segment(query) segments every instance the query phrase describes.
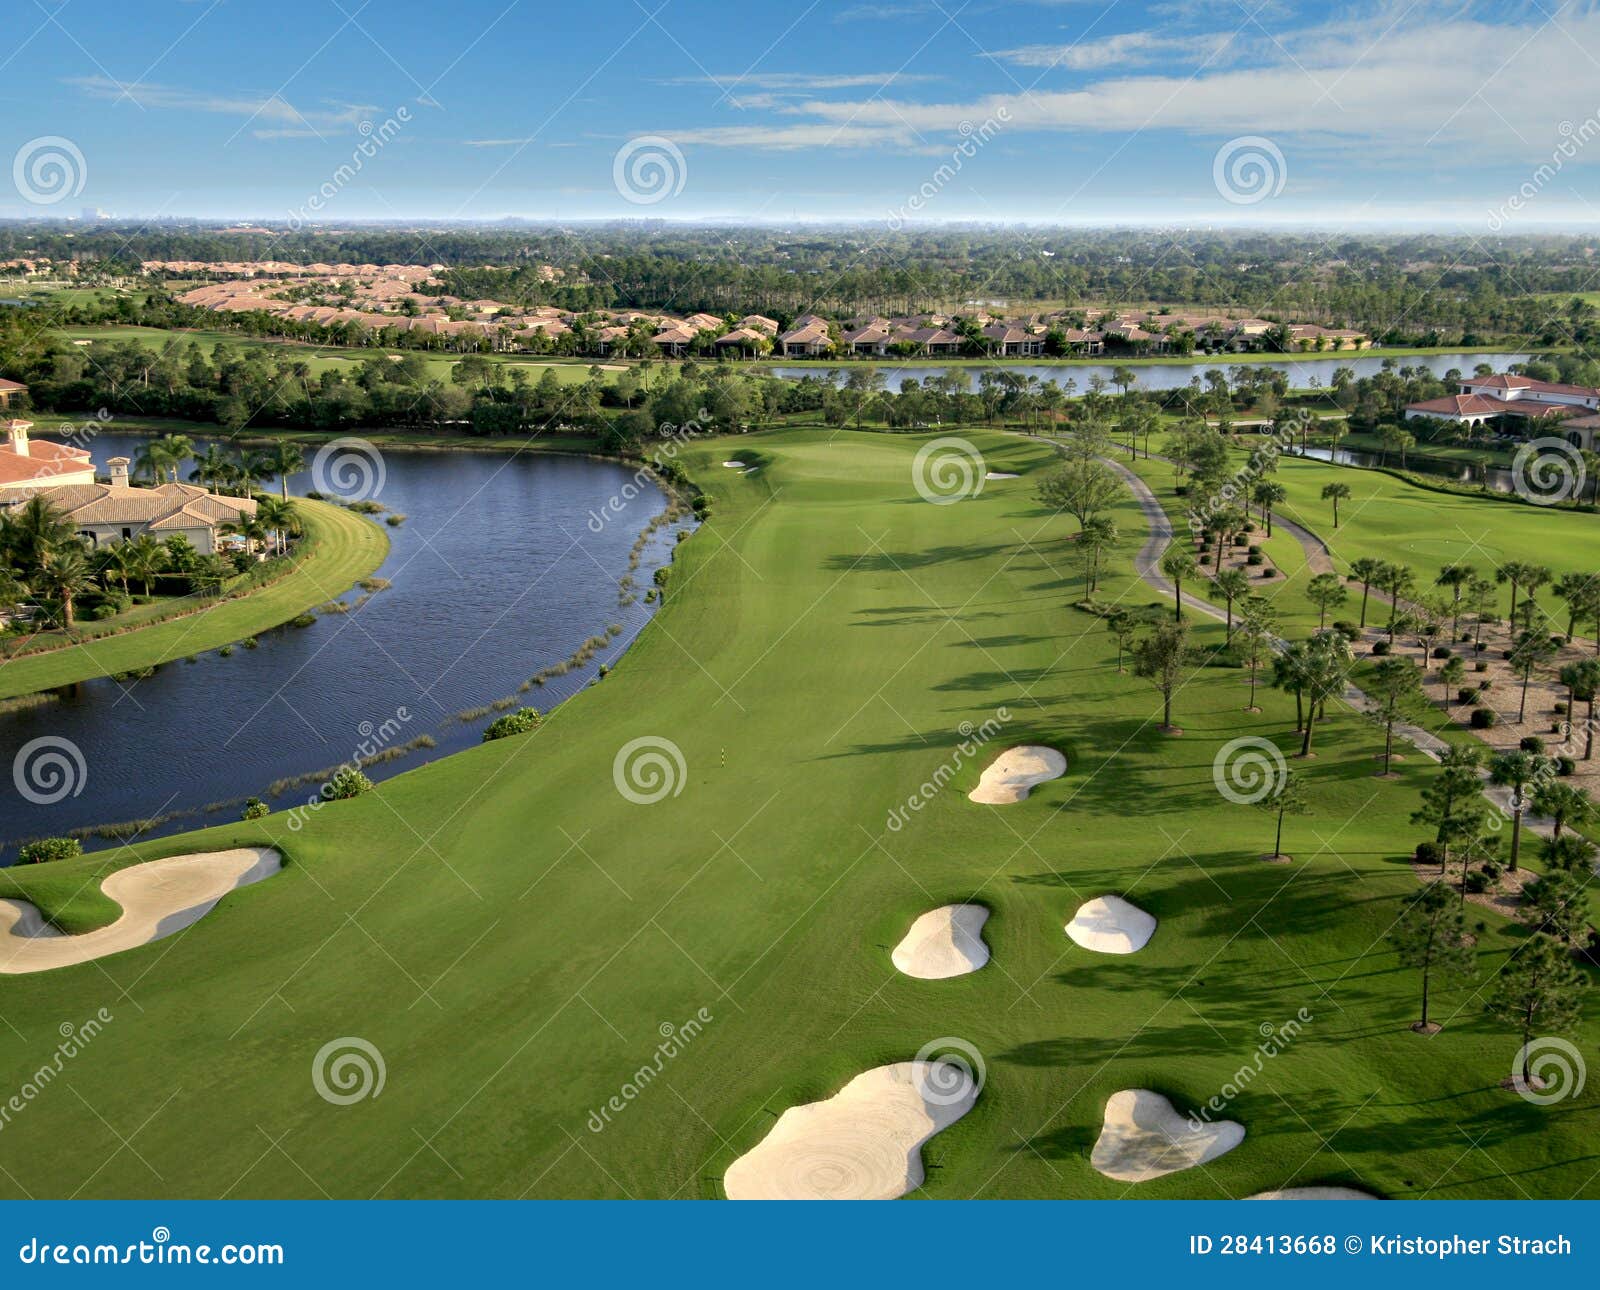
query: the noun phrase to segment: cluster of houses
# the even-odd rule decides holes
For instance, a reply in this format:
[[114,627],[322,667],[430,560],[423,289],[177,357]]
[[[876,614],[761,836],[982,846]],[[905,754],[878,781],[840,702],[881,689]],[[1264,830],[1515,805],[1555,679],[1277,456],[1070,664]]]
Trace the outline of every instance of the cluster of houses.
[[[32,422],[15,417],[0,421],[5,437],[0,447],[0,513],[39,495],[72,522],[78,535],[92,548],[138,538],[147,532],[161,541],[176,535],[186,537],[200,555],[209,555],[239,542],[222,531],[256,512],[257,503],[251,498],[214,494],[194,485],[167,481],[147,487],[133,485],[126,456],[108,459],[108,481],[98,482],[90,451],[73,445],[31,438]],[[0,381],[0,396],[8,406],[11,396],[27,388],[15,382]]]
[[1442,421],[1469,428],[1483,427],[1520,434],[1530,427],[1543,427],[1581,449],[1594,452],[1600,424],[1600,389],[1548,382],[1510,373],[1460,378],[1456,394],[1406,405],[1405,416],[1408,420]]
[[[208,277],[178,297],[183,304],[222,313],[257,312],[330,328],[348,325],[372,332],[419,333],[502,350],[548,350],[558,340],[564,353],[682,358],[691,355],[799,358],[976,356],[1022,358],[1055,354],[1078,355],[1162,353],[1176,349],[1216,353],[1268,348],[1290,351],[1361,350],[1372,343],[1363,332],[1224,315],[1132,311],[1091,316],[1056,311],[1007,317],[982,309],[956,316],[937,313],[890,317],[831,318],[804,313],[787,326],[759,313],[733,318],[703,312],[684,316],[655,311],[601,309],[581,313],[549,306],[522,307],[491,299],[469,300],[428,290],[444,265],[368,265],[151,261],[143,267],[152,274]],[[553,279],[560,271],[545,265],[541,271]]]

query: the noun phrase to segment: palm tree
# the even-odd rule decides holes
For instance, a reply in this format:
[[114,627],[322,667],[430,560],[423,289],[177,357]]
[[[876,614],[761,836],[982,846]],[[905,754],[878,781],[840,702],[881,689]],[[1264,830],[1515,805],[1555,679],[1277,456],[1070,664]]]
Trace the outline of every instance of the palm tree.
[[1364,629],[1370,591],[1371,587],[1380,580],[1384,562],[1374,558],[1362,557],[1351,564],[1351,576],[1361,581],[1363,588],[1360,619],[1359,625]]
[[1594,817],[1594,805],[1587,791],[1558,780],[1546,779],[1538,784],[1531,796],[1531,805],[1536,814],[1551,818],[1553,822],[1552,839],[1560,839],[1565,825],[1580,826]]
[[1450,588],[1453,594],[1452,605],[1452,626],[1451,643],[1453,644],[1459,639],[1459,623],[1461,606],[1464,589],[1476,576],[1476,570],[1472,565],[1463,563],[1452,563],[1444,566],[1435,579],[1435,586]]
[[1341,482],[1325,484],[1321,491],[1322,500],[1331,500],[1333,504],[1333,526],[1336,531],[1339,527],[1339,502],[1351,497],[1352,491],[1349,485]]
[[221,531],[243,537],[246,541],[246,551],[253,551],[258,543],[263,544],[272,536],[272,531],[256,515],[242,514],[239,519],[221,526]]
[[163,440],[157,439],[148,442],[141,446],[135,457],[133,465],[135,475],[146,474],[153,484],[159,485],[170,468],[174,467],[176,463],[166,447]]
[[1527,785],[1544,777],[1547,759],[1543,756],[1518,749],[1498,752],[1491,760],[1489,772],[1491,782],[1497,785],[1512,788],[1510,803],[1513,827],[1509,867],[1512,872],[1517,872],[1520,851],[1521,820],[1526,805],[1525,794]]
[[1174,545],[1161,558],[1161,571],[1174,585],[1175,621],[1182,621],[1182,586],[1184,581],[1198,576],[1199,568],[1194,556],[1182,546]]
[[240,453],[235,466],[235,478],[247,494],[257,483],[265,480],[277,473],[271,460],[262,453],[247,450]]
[[1591,759],[1593,754],[1595,722],[1595,707],[1597,695],[1600,691],[1600,660],[1587,658],[1563,667],[1559,674],[1560,679],[1568,688],[1569,695],[1567,728],[1570,735],[1575,714],[1575,703],[1580,700],[1587,701],[1588,709],[1585,723],[1586,739],[1584,760]]
[[144,594],[148,597],[151,593],[154,579],[169,564],[169,556],[164,546],[150,533],[146,532],[122,544],[124,551],[121,557],[132,576],[141,582]]
[[232,464],[231,458],[216,443],[208,443],[204,451],[196,455],[194,465],[190,472],[190,480],[208,487],[213,493],[217,492],[228,477]]
[[9,510],[0,520],[0,549],[6,553],[11,563],[25,577],[39,570],[50,553],[76,541],[74,526],[68,517],[40,494],[35,494],[19,507]]
[[1519,709],[1517,721],[1519,725],[1525,721],[1527,692],[1533,675],[1538,669],[1556,656],[1558,649],[1547,632],[1531,629],[1520,633],[1516,639],[1510,661],[1514,672],[1522,681]]
[[1231,568],[1217,573],[1212,580],[1212,585],[1216,592],[1226,600],[1226,641],[1231,645],[1234,632],[1234,603],[1248,595],[1250,590],[1250,581],[1247,573],[1242,568]]
[[1385,562],[1378,583],[1391,598],[1391,612],[1387,632],[1391,646],[1395,639],[1403,598],[1413,590],[1416,581],[1414,571],[1406,565]]
[[1571,643],[1575,635],[1578,620],[1587,616],[1600,596],[1600,575],[1566,574],[1554,583],[1553,591],[1566,602],[1569,616],[1565,635],[1567,643]]
[[74,625],[74,609],[76,598],[93,585],[93,573],[80,543],[70,542],[49,550],[33,582],[34,589],[43,592],[61,603],[61,625],[69,631]]
[[1531,597],[1533,589],[1548,581],[1551,575],[1549,570],[1525,561],[1508,561],[1497,568],[1495,576],[1498,583],[1511,585],[1510,620],[1514,622],[1516,618],[1518,593],[1520,589],[1528,589]]
[[1257,505],[1266,528],[1266,535],[1269,539],[1272,535],[1273,508],[1286,500],[1287,494],[1285,487],[1272,481],[1262,481],[1255,485],[1252,494],[1252,499]]
[[281,551],[287,536],[299,531],[299,522],[293,502],[267,496],[257,498],[256,518],[273,531],[277,548]]
[[1348,643],[1342,635],[1333,631],[1321,631],[1312,637],[1300,663],[1299,674],[1306,702],[1305,722],[1300,757],[1312,756],[1312,743],[1315,722],[1327,699],[1341,692],[1346,684],[1353,657]]
[[280,439],[265,455],[272,473],[278,475],[280,480],[281,497],[285,502],[288,498],[287,483],[288,477],[304,468],[304,457],[299,445]]

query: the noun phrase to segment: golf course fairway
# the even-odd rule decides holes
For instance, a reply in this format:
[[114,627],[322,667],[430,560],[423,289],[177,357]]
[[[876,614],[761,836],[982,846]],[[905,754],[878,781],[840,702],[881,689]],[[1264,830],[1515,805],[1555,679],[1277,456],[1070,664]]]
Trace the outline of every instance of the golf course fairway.
[[[28,899],[69,932],[115,918],[97,883],[109,870],[167,855],[253,846],[281,851],[283,872],[230,896],[183,933],[90,964],[6,980],[3,1084],[17,1090],[53,1059],[63,1024],[111,1014],[91,1046],[4,1122],[3,1197],[719,1197],[731,1162],[761,1143],[785,1109],[830,1098],[863,1071],[958,1050],[977,1055],[982,1090],[971,1110],[923,1144],[923,1197],[1226,1197],[1330,1185],[1390,1198],[1600,1195],[1597,1093],[1541,1107],[1502,1088],[1521,1040],[1484,1012],[1487,983],[1525,930],[1482,910],[1477,979],[1435,989],[1436,1036],[1413,1034],[1419,986],[1384,939],[1415,879],[1407,862],[1427,761],[1408,757],[1391,781],[1373,777],[1379,735],[1343,705],[1330,705],[1313,760],[1295,763],[1315,805],[1285,826],[1289,866],[1262,864],[1272,819],[1217,792],[1212,762],[1225,742],[1253,734],[1294,752],[1294,698],[1263,688],[1250,714],[1238,669],[1193,670],[1174,700],[1182,738],[1160,733],[1161,696],[1117,660],[1103,621],[1072,606],[1084,596],[1071,519],[1042,509],[1033,486],[1056,459],[1051,445],[995,432],[970,435],[992,477],[975,497],[933,505],[915,487],[914,458],[932,436],[787,431],[761,435],[758,474],[722,469],[735,447],[707,441],[678,456],[712,500],[711,520],[679,549],[660,612],[607,678],[554,711],[539,729],[426,764],[357,799],[0,875],[0,896]],[[1091,1166],[1109,1098],[1148,1089],[1182,1109],[1244,1126],[1240,1145],[1202,1166],[1130,1184]],[[972,902],[988,908],[984,970],[932,982],[899,973],[889,955],[912,921],[935,906]],[[1083,902],[1116,891],[1158,920],[1160,932],[1135,956],[1088,955],[1061,932]],[[1059,749],[1068,769],[1002,809],[967,800],[995,755],[1023,744]],[[1096,596],[1136,607],[1157,599],[1132,573],[1145,525],[1130,495],[1111,510],[1121,536]],[[383,1078],[330,1098],[327,1062],[338,1044],[378,1056]],[[1193,619],[1195,644],[1220,642],[1223,625]],[[1593,1053],[1600,1022],[1568,1037]]]

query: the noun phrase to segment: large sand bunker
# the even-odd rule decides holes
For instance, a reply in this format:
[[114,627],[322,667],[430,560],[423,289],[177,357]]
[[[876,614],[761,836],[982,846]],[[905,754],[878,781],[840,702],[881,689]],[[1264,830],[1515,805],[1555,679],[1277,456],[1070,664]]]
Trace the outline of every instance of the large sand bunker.
[[955,904],[940,907],[920,916],[890,955],[894,966],[906,975],[922,979],[943,979],[974,972],[988,963],[990,953],[980,933],[989,916],[988,908],[974,904]]
[[855,1077],[830,1099],[786,1109],[763,1140],[729,1167],[724,1182],[727,1198],[734,1200],[894,1199],[921,1186],[924,1176],[920,1147],[927,1139],[961,1118],[975,1103],[979,1087],[969,1070],[952,1062],[909,1061],[874,1068]]
[[968,796],[970,800],[983,804],[1012,804],[1026,799],[1034,785],[1058,778],[1066,772],[1067,764],[1065,756],[1054,748],[1036,745],[1024,745],[1005,750],[983,772],[978,785]]
[[1194,1126],[1162,1095],[1143,1088],[1116,1092],[1107,1101],[1102,1132],[1091,1154],[1091,1165],[1107,1177],[1126,1182],[1146,1181],[1211,1161],[1237,1146],[1246,1135],[1243,1126],[1232,1120]]
[[1150,940],[1157,926],[1156,918],[1117,895],[1107,895],[1089,901],[1082,905],[1065,928],[1067,935],[1080,946],[1098,952],[1112,954],[1131,954],[1143,948]]
[[0,899],[0,973],[21,974],[80,964],[152,942],[187,928],[208,913],[226,893],[271,876],[281,869],[280,853],[270,848],[241,848],[219,852],[181,855],[132,866],[111,874],[101,883],[104,894],[122,907],[123,915],[110,925],[81,935],[67,935],[45,922],[39,910],[27,901]]
[[1267,1191],[1250,1196],[1247,1200],[1375,1200],[1379,1198],[1356,1189],[1337,1186],[1307,1186]]

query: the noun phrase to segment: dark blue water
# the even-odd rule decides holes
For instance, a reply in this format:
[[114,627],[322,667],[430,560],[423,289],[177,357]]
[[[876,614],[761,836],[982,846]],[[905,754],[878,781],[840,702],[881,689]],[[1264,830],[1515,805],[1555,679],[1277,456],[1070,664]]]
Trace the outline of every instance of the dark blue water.
[[[618,586],[638,534],[668,503],[651,485],[595,532],[588,521],[632,482],[634,472],[618,464],[582,459],[494,453],[384,453],[382,487],[375,500],[408,517],[390,535],[392,551],[377,575],[392,582],[346,614],[320,613],[312,627],[274,629],[224,658],[215,650],[164,665],[148,678],[120,683],[108,677],[74,686],[46,705],[0,716],[0,858],[14,859],[16,842],[84,827],[160,818],[141,838],[236,819],[242,797],[262,796],[278,811],[305,800],[317,787],[311,782],[269,797],[268,785],[427,735],[438,742],[366,770],[375,781],[477,742],[493,714],[462,723],[456,714],[509,697],[543,711],[594,680],[599,664],[616,659],[654,611],[643,597],[654,569],[668,559],[680,523],[659,527],[633,576],[641,586],[634,604],[622,605]],[[82,789],[55,802],[32,803],[18,791],[12,774],[23,747],[44,736],[68,740],[82,756]],[[614,623],[623,629],[587,665],[519,694],[519,687],[541,669],[558,663]],[[102,433],[91,446],[100,471],[112,456],[135,456],[144,439]],[[329,586],[328,595],[353,605],[364,593]],[[291,479],[291,494],[312,487],[305,475]],[[115,844],[105,838],[84,838],[86,849]]]

